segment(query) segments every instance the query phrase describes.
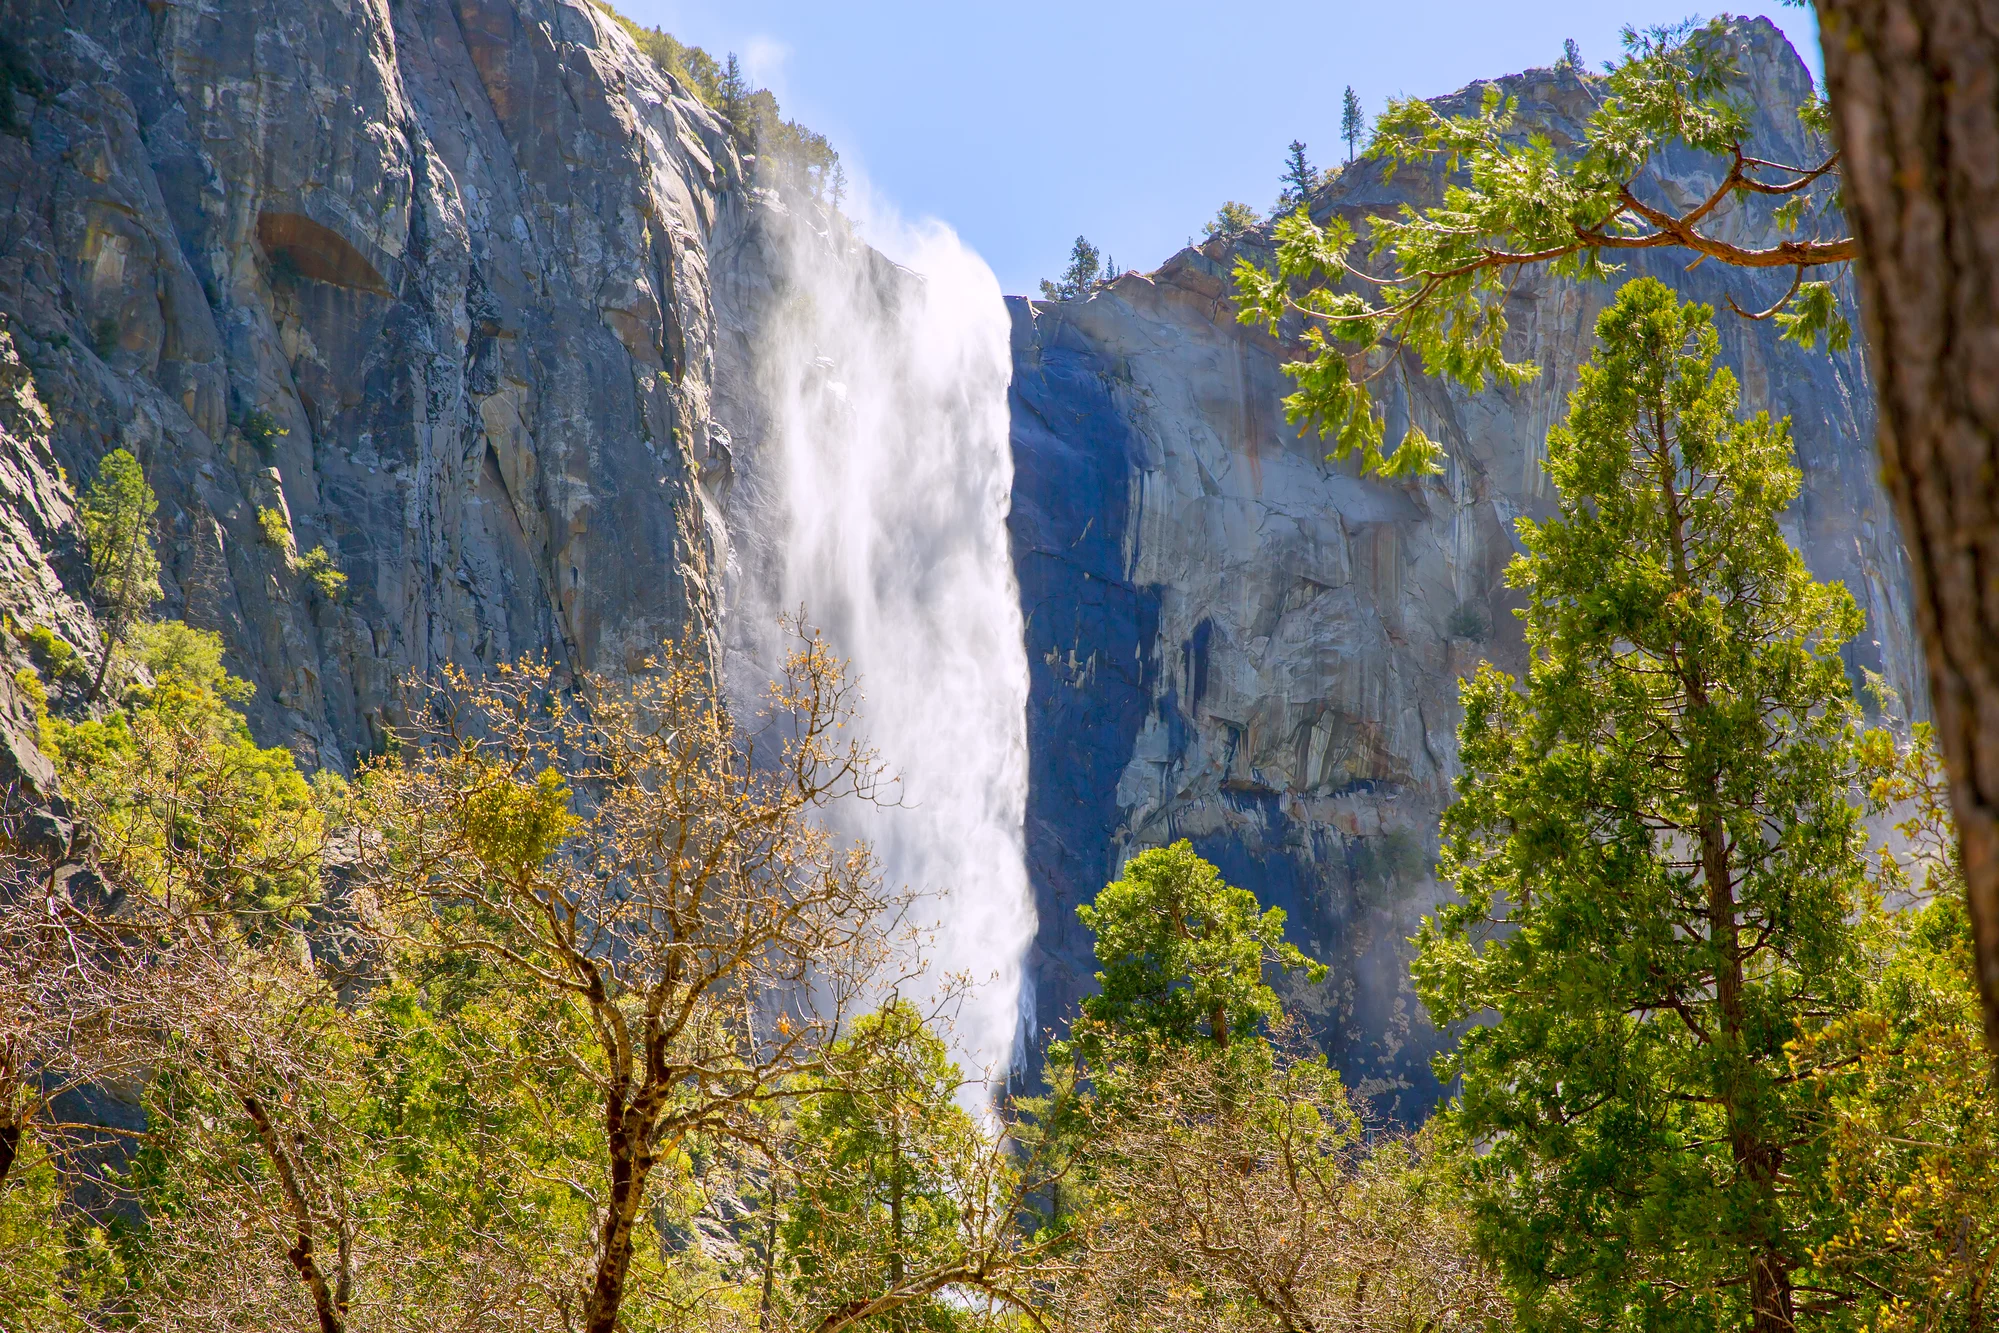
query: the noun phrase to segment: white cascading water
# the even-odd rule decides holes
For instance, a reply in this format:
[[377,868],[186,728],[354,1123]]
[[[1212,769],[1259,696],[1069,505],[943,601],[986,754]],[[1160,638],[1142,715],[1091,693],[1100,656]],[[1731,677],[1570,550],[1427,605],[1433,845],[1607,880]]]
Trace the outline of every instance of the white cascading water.
[[1030,1006],[1022,966],[1035,926],[1022,846],[1027,772],[1025,716],[1028,676],[1021,614],[1005,525],[1012,479],[1007,397],[1011,374],[1008,317],[992,270],[941,223],[912,228],[872,221],[865,234],[894,251],[905,268],[793,219],[764,231],[773,297],[755,333],[757,440],[738,440],[738,469],[756,494],[757,532],[733,572],[731,638],[769,668],[778,649],[766,632],[778,613],[800,609],[849,663],[862,691],[860,727],[900,786],[895,805],[839,810],[838,831],[873,843],[887,885],[921,894],[916,915],[927,929],[925,985],[936,995],[955,982],[966,989],[950,1011],[952,1047],[964,1073],[992,1084],[1005,1078],[1017,1056]]

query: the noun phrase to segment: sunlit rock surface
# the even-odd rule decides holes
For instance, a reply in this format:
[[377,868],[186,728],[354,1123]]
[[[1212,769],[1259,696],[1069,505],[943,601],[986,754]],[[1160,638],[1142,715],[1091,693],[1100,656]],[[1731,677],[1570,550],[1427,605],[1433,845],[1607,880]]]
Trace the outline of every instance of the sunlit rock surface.
[[[739,169],[716,118],[670,85],[594,7],[574,0],[234,0],[146,6],[123,0],[3,0],[0,35],[31,80],[0,113],[0,312],[54,418],[54,456],[79,480],[114,446],[133,450],[160,494],[166,612],[225,635],[231,668],[259,686],[250,713],[261,737],[338,767],[378,743],[402,673],[453,661],[475,666],[545,648],[569,665],[618,668],[707,607],[712,540],[695,474],[708,437],[709,309],[704,241]],[[324,545],[350,580],[340,601],[322,598],[259,533],[258,508],[287,513],[301,551]]]
[[[1293,939],[1333,965],[1330,983],[1292,993],[1343,1070],[1408,1115],[1438,1095],[1427,1061],[1438,1040],[1406,986],[1406,939],[1439,892],[1429,872],[1454,769],[1457,680],[1486,658],[1518,673],[1525,650],[1501,574],[1514,553],[1513,520],[1552,510],[1541,458],[1613,286],[1527,280],[1509,305],[1509,355],[1544,368],[1527,390],[1473,395],[1409,372],[1382,382],[1391,442],[1413,416],[1449,453],[1445,476],[1400,484],[1363,480],[1283,422],[1280,344],[1234,322],[1227,295],[1234,255],[1213,242],[1074,302],[1014,302],[1014,530],[1032,673],[1028,850],[1042,924],[1033,971],[1044,1025],[1072,1010],[1095,968],[1075,912],[1131,852],[1186,836],[1235,882],[1288,910]],[[1921,701],[1899,540],[1875,473],[1873,410],[1859,353],[1833,357],[1778,343],[1774,324],[1741,321],[1722,310],[1723,360],[1741,376],[1745,407],[1791,416],[1805,483],[1792,530],[1819,576],[1844,580],[1870,615],[1848,659]],[[1818,160],[1789,114],[1809,85],[1807,72],[1773,27],[1758,20],[1742,28],[1744,92],[1757,108],[1755,153],[1779,161]],[[1780,295],[1790,275],[1757,277],[1663,253],[1630,264],[1703,301],[1760,309]],[[1527,121],[1573,137],[1592,102],[1576,75],[1542,70],[1501,81]],[[1320,195],[1315,209],[1354,216],[1426,197],[1434,182],[1360,163]],[[1682,204],[1713,185],[1674,161],[1655,188]],[[1727,225],[1744,241],[1768,237],[1767,215],[1739,213]],[[1478,86],[1444,101],[1474,109]]]

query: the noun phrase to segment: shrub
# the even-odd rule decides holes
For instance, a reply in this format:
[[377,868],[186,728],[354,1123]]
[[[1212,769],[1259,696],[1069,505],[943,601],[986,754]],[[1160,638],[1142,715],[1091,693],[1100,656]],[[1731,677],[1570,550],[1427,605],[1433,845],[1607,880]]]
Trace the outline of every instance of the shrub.
[[59,680],[73,675],[80,677],[86,673],[81,654],[69,643],[45,625],[36,625],[23,635],[39,668],[53,679]]
[[263,540],[271,546],[281,549],[288,549],[292,541],[291,529],[283,512],[275,508],[259,507],[257,511],[257,521]]
[[238,428],[249,443],[261,450],[267,451],[275,449],[275,438],[288,435],[288,429],[280,426],[272,414],[259,407],[243,415],[238,422]]
[[336,600],[345,588],[348,578],[337,566],[324,546],[319,545],[296,559],[292,566],[294,571],[309,580],[322,596],[329,600]]

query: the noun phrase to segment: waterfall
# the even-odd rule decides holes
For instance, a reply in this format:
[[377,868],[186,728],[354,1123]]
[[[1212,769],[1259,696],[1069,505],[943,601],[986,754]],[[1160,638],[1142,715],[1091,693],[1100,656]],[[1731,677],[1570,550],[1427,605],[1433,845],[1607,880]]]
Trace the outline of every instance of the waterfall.
[[1035,925],[1024,860],[1027,669],[1021,613],[1005,525],[1012,479],[1007,397],[1011,374],[1008,319],[996,277],[941,223],[908,228],[876,214],[864,234],[896,251],[900,266],[854,240],[843,220],[762,200],[749,224],[740,334],[750,357],[736,412],[749,428],[733,440],[727,609],[732,681],[746,688],[768,678],[778,649],[772,630],[779,614],[801,608],[851,666],[862,693],[860,727],[900,786],[896,804],[836,812],[836,831],[872,842],[888,885],[922,894],[916,912],[927,933],[925,986],[933,999],[952,978],[966,989],[950,1013],[953,1052],[967,1074],[994,1082],[1009,1073],[1032,1010],[1022,965]]

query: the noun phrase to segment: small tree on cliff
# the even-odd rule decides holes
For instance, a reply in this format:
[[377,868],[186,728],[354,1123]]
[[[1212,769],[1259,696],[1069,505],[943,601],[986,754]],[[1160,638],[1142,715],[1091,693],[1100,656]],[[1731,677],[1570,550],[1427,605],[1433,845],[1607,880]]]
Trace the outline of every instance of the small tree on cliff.
[[742,69],[737,55],[732,52],[727,55],[718,83],[719,109],[743,151],[755,153],[758,149],[757,120],[753,98],[755,93]]
[[158,502],[133,454],[119,448],[100,461],[98,478],[84,501],[82,517],[92,574],[91,592],[100,613],[104,643],[98,669],[87,698],[93,701],[100,695],[114,652],[160,595],[159,562],[153,548],[151,528]]
[[1423,924],[1415,973],[1419,994],[1440,1024],[1491,1016],[1468,1030],[1444,1072],[1464,1082],[1447,1125],[1482,1150],[1464,1164],[1477,1236],[1500,1265],[1529,1328],[1794,1328],[1793,1271],[1812,1259],[1801,1191],[1822,1148],[1823,1101],[1792,1075],[1786,1042],[1857,1003],[1866,845],[1853,797],[1862,767],[1861,734],[1839,650],[1863,622],[1844,587],[1814,582],[1777,523],[1800,484],[1785,423],[1738,417],[1735,377],[1711,366],[1719,343],[1707,306],[1682,306],[1659,282],[1629,283],[1597,323],[1599,346],[1547,448],[1561,513],[1543,524],[1524,520],[1508,584],[1523,591],[1531,667],[1525,688],[1487,664],[1463,688],[1462,777],[1444,823],[1443,871],[1463,898]]
[[1073,246],[1069,264],[1056,281],[1042,280],[1040,286],[1044,299],[1055,300],[1075,299],[1087,295],[1104,274],[1101,253],[1095,245],[1079,234]]
[[1204,236],[1209,239],[1219,238],[1225,242],[1231,242],[1246,234],[1257,225],[1258,219],[1256,212],[1251,206],[1235,201],[1228,201],[1223,204],[1213,219],[1203,225]]
[[1342,104],[1341,136],[1348,146],[1348,163],[1352,162],[1358,143],[1365,133],[1365,117],[1361,102],[1354,88],[1349,85],[1344,88]]
[[1287,214],[1301,206],[1309,203],[1310,196],[1321,180],[1321,173],[1309,163],[1306,153],[1307,146],[1303,141],[1293,140],[1288,147],[1285,171],[1281,177],[1282,189],[1274,213],[1280,215]]

